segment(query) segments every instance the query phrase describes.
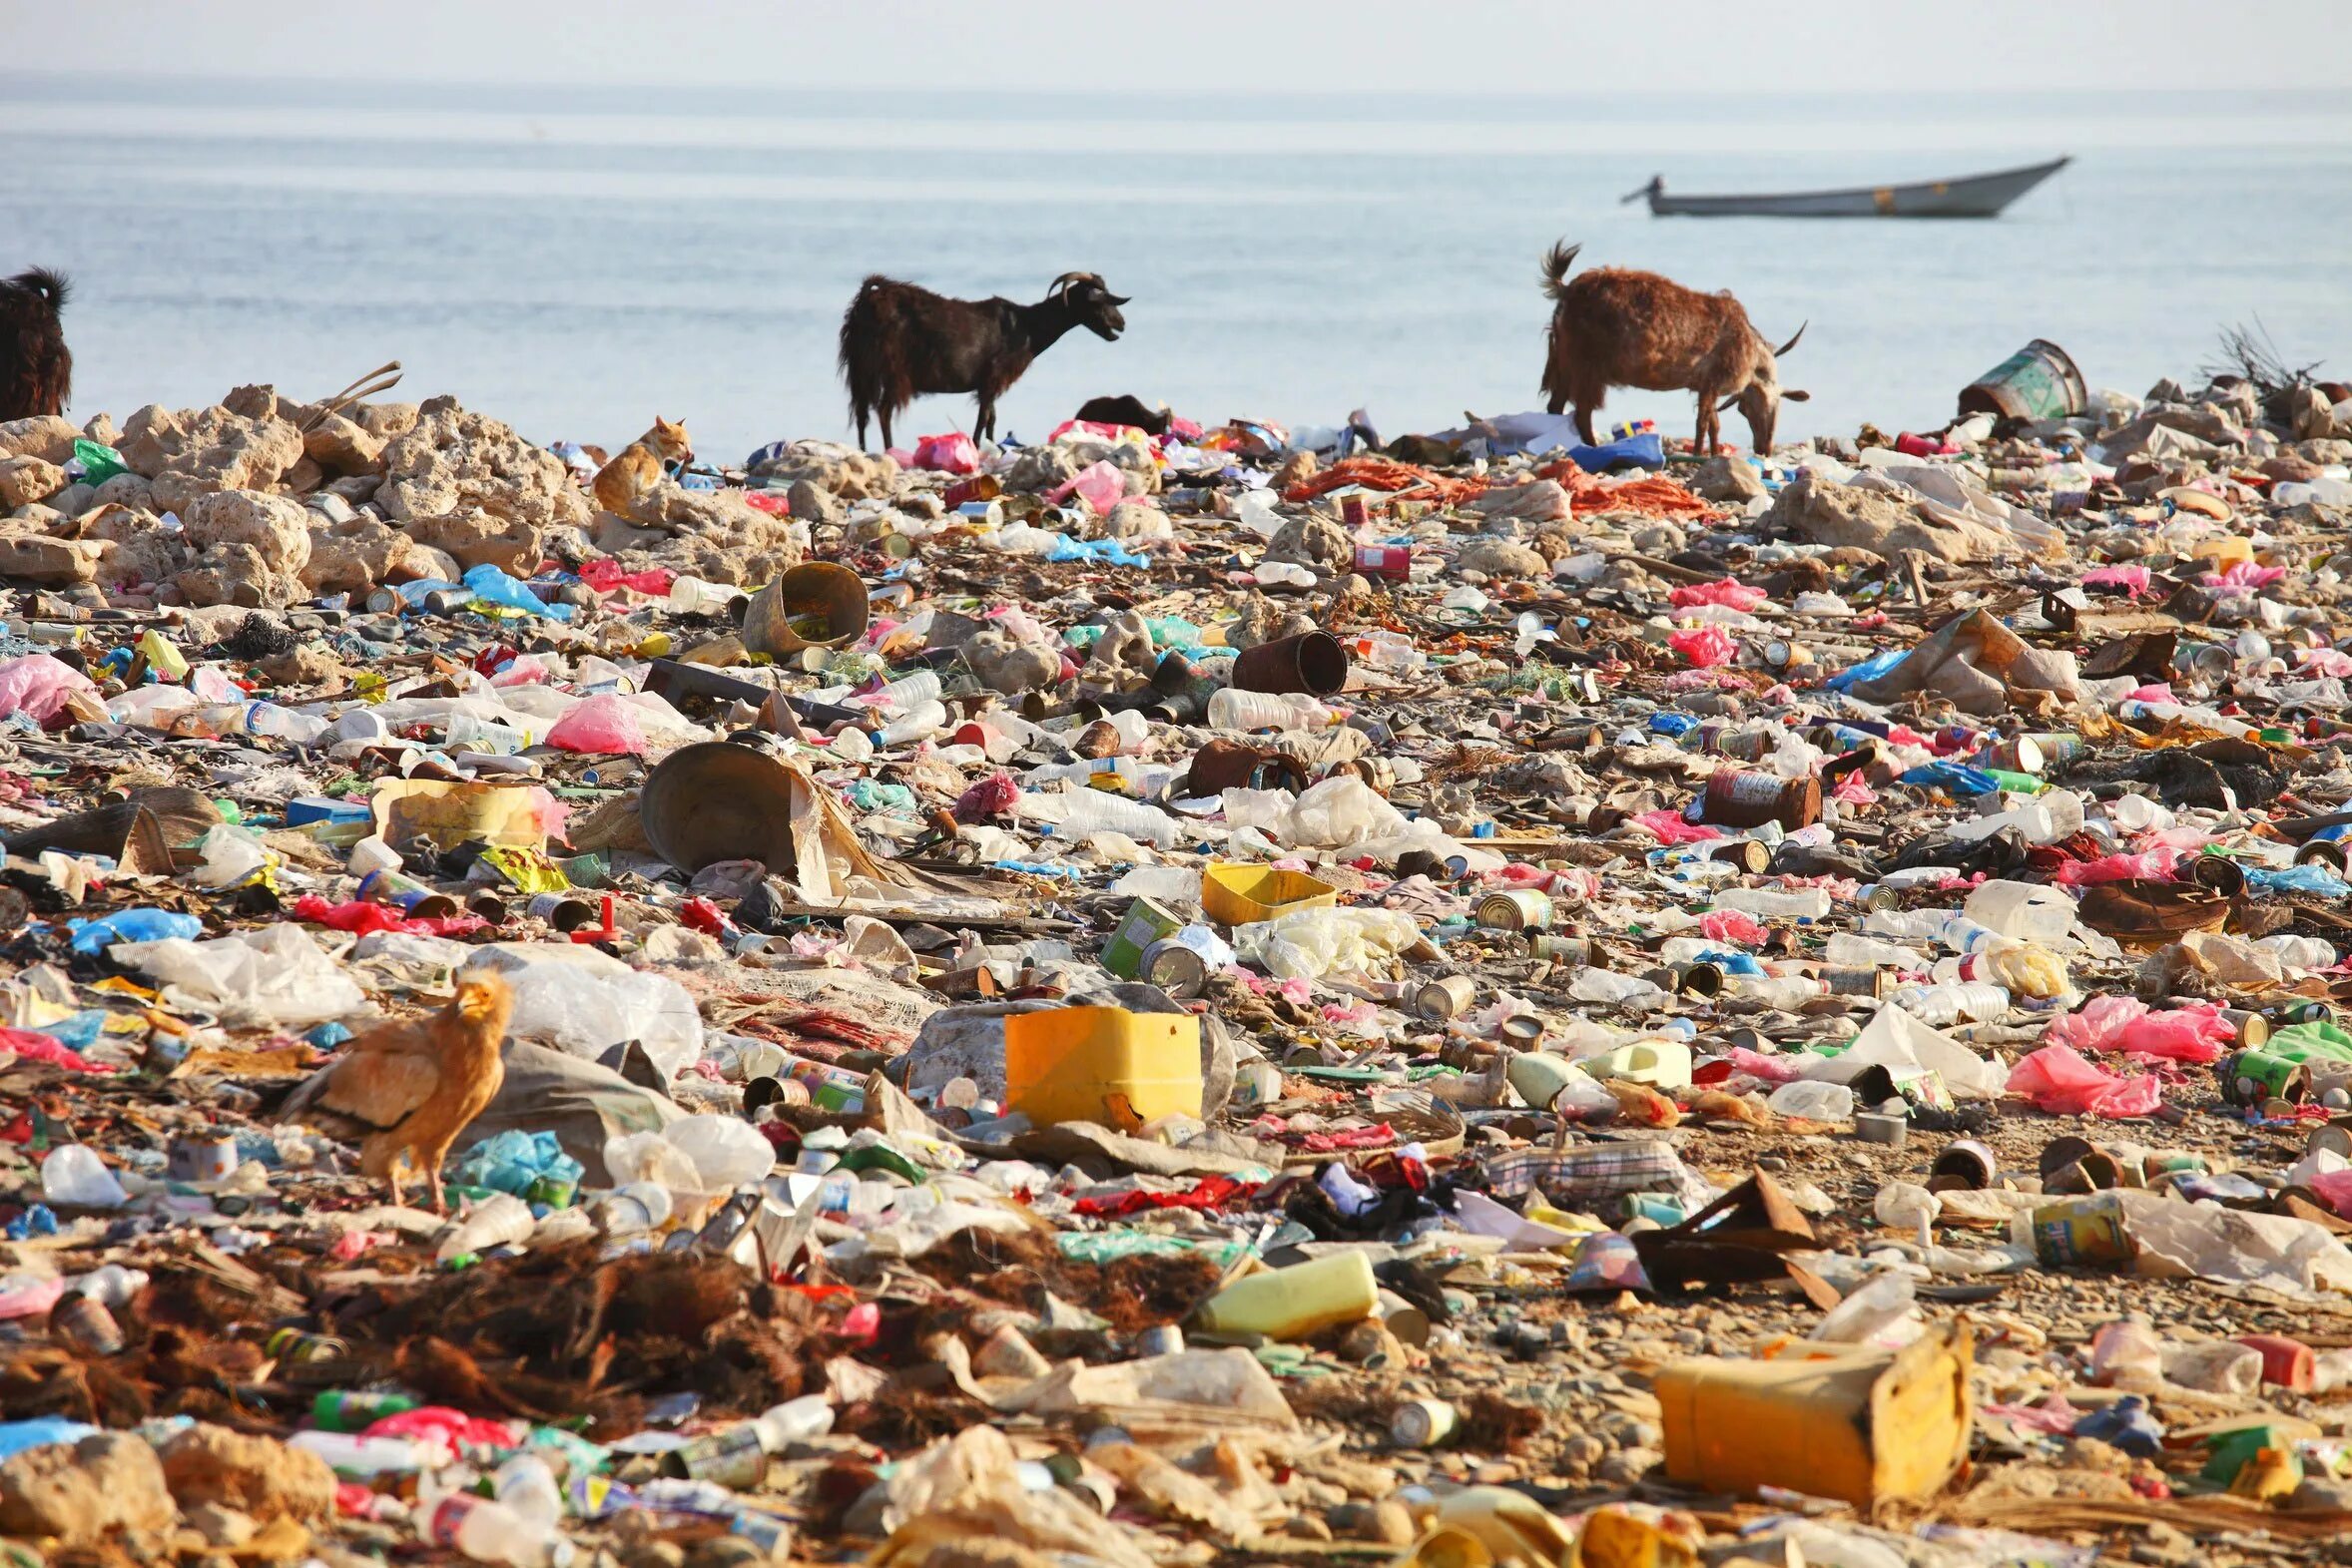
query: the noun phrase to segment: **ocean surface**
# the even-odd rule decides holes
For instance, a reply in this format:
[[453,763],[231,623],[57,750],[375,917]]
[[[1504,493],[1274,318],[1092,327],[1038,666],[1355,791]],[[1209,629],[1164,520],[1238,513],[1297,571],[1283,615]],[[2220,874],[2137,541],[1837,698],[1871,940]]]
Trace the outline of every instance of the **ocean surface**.
[[[210,402],[245,381],[316,398],[393,357],[406,365],[403,398],[450,392],[541,440],[627,441],[659,414],[687,421],[703,456],[733,462],[768,439],[851,433],[834,354],[840,315],[864,274],[878,270],[966,296],[1038,297],[1057,272],[1091,268],[1133,299],[1119,343],[1074,332],[1004,399],[1002,428],[1038,437],[1089,394],[1131,392],[1196,417],[1334,424],[1361,405],[1385,436],[1537,405],[1544,319],[1536,262],[1555,237],[1583,242],[1583,264],[1624,263],[1737,294],[1773,341],[1810,322],[1782,377],[1814,398],[1784,409],[1782,436],[1937,424],[1958,388],[2037,335],[2066,347],[2092,384],[2136,392],[2213,360],[2222,326],[2260,319],[2286,359],[2352,374],[2352,93],[1754,96],[1058,96],[1005,92],[372,87],[340,69],[319,81],[177,82],[14,74],[0,85],[0,274],[40,262],[71,271],[77,414]],[[2065,152],[2077,162],[1992,223],[1655,219],[1617,199],[1661,172],[1676,192],[1774,191],[1944,178],[2039,161]],[[1689,396],[1624,391],[1604,411],[1689,433]],[[970,426],[968,397],[918,401],[899,436]]]

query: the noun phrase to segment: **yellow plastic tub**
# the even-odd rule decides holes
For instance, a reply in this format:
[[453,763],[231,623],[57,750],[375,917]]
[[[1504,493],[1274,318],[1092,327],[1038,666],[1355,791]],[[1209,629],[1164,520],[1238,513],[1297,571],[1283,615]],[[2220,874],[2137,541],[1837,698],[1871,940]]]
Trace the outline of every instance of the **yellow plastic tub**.
[[1038,1127],[1083,1120],[1126,1132],[1170,1114],[1202,1114],[1201,1025],[1197,1018],[1185,1014],[1135,1013],[1112,1006],[1054,1008],[1005,1016],[1006,1112],[1025,1115]]
[[1897,1351],[1870,1350],[1817,1359],[1751,1360],[1703,1357],[1670,1363],[1657,1374],[1653,1387],[1661,1406],[1668,1477],[1723,1492],[1748,1493],[1769,1485],[1869,1506],[1880,1499],[1923,1499],[1942,1488],[1968,1450],[1973,1413],[1968,1381],[1973,1342],[1965,1325],[1952,1324],[1932,1332]]
[[1229,926],[1262,922],[1293,910],[1336,906],[1338,889],[1306,873],[1251,864],[1209,863],[1202,875],[1202,904],[1208,916]]

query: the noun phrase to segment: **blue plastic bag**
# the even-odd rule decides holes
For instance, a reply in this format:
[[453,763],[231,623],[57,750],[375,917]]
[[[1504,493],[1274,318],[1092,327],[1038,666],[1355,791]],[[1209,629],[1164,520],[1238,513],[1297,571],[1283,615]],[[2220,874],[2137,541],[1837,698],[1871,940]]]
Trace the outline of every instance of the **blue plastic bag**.
[[1960,763],[1944,760],[1914,768],[1900,776],[1900,783],[1919,787],[1943,789],[1954,795],[1972,796],[1996,792],[2000,784],[1986,772]]
[[200,917],[148,906],[119,911],[103,918],[75,924],[71,946],[77,954],[95,954],[116,943],[150,941],[176,937],[194,939],[204,934],[204,923]]
[[1873,681],[1889,673],[1909,657],[1909,650],[1884,650],[1859,663],[1825,679],[1822,684],[1828,689],[1843,692],[1862,682]]
[[573,607],[568,605],[549,605],[540,600],[526,585],[494,565],[485,563],[465,571],[463,584],[478,600],[498,607],[516,610],[561,622],[569,622],[573,616]]

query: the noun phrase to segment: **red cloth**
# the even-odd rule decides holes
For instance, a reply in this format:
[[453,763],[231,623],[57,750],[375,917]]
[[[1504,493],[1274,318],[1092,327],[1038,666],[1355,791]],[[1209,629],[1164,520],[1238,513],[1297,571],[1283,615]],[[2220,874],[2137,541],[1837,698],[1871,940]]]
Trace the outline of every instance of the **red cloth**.
[[1258,1192],[1260,1184],[1239,1182],[1226,1178],[1207,1178],[1184,1193],[1158,1193],[1131,1191],[1113,1198],[1081,1200],[1074,1206],[1079,1214],[1095,1218],[1124,1218],[1142,1212],[1176,1209],[1207,1211],[1245,1203]]

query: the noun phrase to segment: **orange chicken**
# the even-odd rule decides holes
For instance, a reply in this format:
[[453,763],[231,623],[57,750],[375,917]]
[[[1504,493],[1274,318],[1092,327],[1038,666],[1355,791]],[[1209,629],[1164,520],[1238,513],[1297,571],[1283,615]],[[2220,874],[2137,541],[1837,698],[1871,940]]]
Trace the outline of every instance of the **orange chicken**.
[[454,1140],[497,1094],[504,1076],[501,1048],[514,1003],[507,982],[492,973],[461,978],[454,998],[438,1012],[409,1021],[383,1024],[353,1039],[345,1053],[315,1073],[290,1101],[283,1115],[361,1142],[361,1172],[387,1182],[393,1203],[403,1204],[400,1167],[404,1161],[428,1182],[433,1212],[445,1213],[441,1167]]

